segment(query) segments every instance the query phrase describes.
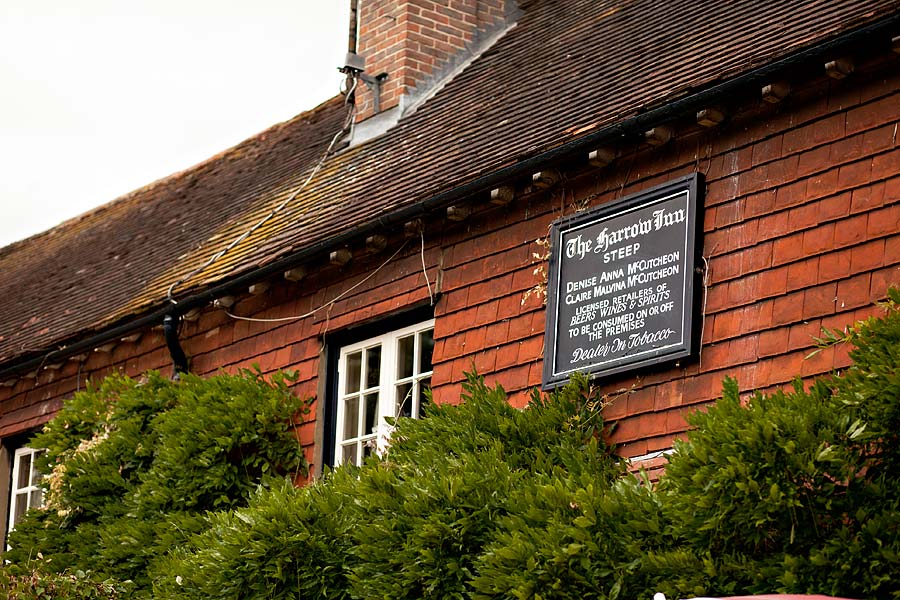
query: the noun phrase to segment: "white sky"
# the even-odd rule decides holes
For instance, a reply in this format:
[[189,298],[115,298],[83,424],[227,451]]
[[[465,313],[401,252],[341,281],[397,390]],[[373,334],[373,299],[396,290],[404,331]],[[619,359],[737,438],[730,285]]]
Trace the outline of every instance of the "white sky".
[[347,43],[349,0],[0,0],[0,246],[39,232],[162,177],[191,166],[280,121],[284,121],[338,93],[341,76],[335,69],[342,63]]

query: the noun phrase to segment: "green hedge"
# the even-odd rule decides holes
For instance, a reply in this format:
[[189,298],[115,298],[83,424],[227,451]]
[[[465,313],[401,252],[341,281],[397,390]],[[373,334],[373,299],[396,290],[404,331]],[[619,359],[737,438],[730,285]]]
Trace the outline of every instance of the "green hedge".
[[600,437],[599,405],[588,396],[584,379],[558,393],[543,397],[536,393],[526,411],[512,409],[502,388],[488,388],[480,377],[470,377],[460,405],[430,406],[426,419],[398,421],[388,453],[381,459],[372,458],[361,468],[340,468],[313,485],[297,490],[289,486],[261,491],[246,509],[210,516],[209,530],[172,556],[160,571],[155,590],[159,598],[467,598],[473,594],[479,558],[501,530],[500,526],[511,513],[529,509],[529,495],[539,486],[572,479],[590,480],[605,488],[623,472]]
[[149,595],[154,566],[172,549],[206,528],[206,511],[222,511],[245,505],[251,492],[274,478],[305,476],[307,466],[292,421],[308,409],[309,402],[295,397],[288,388],[292,377],[280,374],[266,382],[259,372],[244,371],[237,375],[221,375],[207,379],[187,375],[176,383],[151,372],[139,382],[117,374],[75,396],[30,444],[47,449],[40,464],[49,486],[46,510],[30,511],[10,535],[11,550],[3,554],[9,574],[24,576],[31,574],[32,560],[39,552],[55,572],[92,572],[95,580],[113,579],[129,583],[136,596]]
[[740,396],[735,381],[726,381],[723,399],[708,410],[695,412],[688,420],[694,429],[678,444],[658,491],[680,541],[671,555],[646,560],[651,567],[664,572],[675,554],[679,557],[660,584],[678,581],[685,564],[693,563],[698,574],[672,587],[672,592],[766,592],[819,593],[858,598],[900,597],[900,464],[900,290],[891,289],[883,317],[866,319],[843,332],[825,332],[824,344],[852,344],[850,368],[805,388],[798,382],[792,391]]
[[0,569],[0,590],[6,600],[58,600],[67,599],[90,600],[117,600],[126,596],[130,589],[129,585],[109,580],[99,581],[89,572],[77,571],[73,573],[58,573],[47,570],[47,566],[41,558],[29,563],[30,573],[23,575],[13,575],[6,569]]
[[526,411],[511,410],[502,391],[470,377],[461,405],[433,407],[426,420],[398,422],[390,452],[358,469],[341,469],[305,490],[262,491],[247,510],[211,522],[229,528],[227,535],[211,532],[168,562],[155,590],[162,598],[535,598],[648,598],[658,590],[675,597],[763,592],[823,593],[853,597],[900,597],[900,584],[893,575],[900,570],[900,479],[897,472],[900,393],[900,294],[893,290],[884,316],[860,323],[845,332],[829,332],[830,342],[854,345],[852,368],[805,388],[798,382],[792,391],[740,394],[736,381],[726,380],[722,400],[690,417],[693,430],[679,443],[658,486],[625,474],[602,441],[599,403],[583,380],[544,398],[536,394]]
[[823,344],[852,344],[852,367],[817,382],[770,394],[740,393],[737,382],[726,380],[722,400],[688,417],[693,430],[678,444],[658,485],[629,474],[606,443],[600,398],[582,377],[552,395],[534,394],[526,410],[511,409],[502,389],[470,376],[459,405],[430,406],[425,420],[398,420],[389,451],[359,467],[341,467],[299,490],[287,479],[266,478],[267,472],[284,473],[300,466],[297,444],[268,444],[286,434],[291,411],[261,410],[250,433],[235,434],[248,415],[271,393],[276,405],[291,404],[282,382],[241,401],[223,390],[196,400],[180,386],[152,377],[142,386],[117,378],[71,403],[39,438],[53,461],[67,466],[51,477],[50,510],[32,513],[12,538],[15,546],[3,576],[29,577],[28,555],[42,552],[41,568],[52,565],[66,582],[90,561],[95,573],[84,576],[88,586],[119,581],[116,593],[170,599],[532,599],[537,600],[649,598],[658,590],[670,597],[768,592],[817,593],[863,598],[900,598],[900,363],[900,293],[892,289],[884,315],[826,335]]

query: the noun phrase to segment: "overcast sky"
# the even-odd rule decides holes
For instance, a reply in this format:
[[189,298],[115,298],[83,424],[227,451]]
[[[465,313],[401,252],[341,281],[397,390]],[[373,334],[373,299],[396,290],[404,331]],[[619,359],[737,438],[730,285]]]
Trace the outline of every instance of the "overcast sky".
[[336,71],[346,53],[349,0],[0,0],[0,246],[39,232],[173,172],[183,170],[273,125],[311,108],[337,93],[342,76]]

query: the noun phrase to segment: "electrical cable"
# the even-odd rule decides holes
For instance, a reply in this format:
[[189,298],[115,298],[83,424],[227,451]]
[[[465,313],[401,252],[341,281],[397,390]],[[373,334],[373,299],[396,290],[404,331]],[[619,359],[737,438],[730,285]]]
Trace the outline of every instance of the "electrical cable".
[[295,199],[306,187],[319,171],[330,154],[338,140],[344,135],[351,125],[355,111],[355,104],[351,102],[357,85],[357,75],[351,71],[348,75],[348,79],[352,79],[352,84],[345,95],[344,104],[349,107],[347,116],[341,128],[334,136],[323,154],[305,180],[290,196],[283,201],[258,222],[236,238],[223,249],[213,255],[197,268],[172,283],[167,290],[167,300],[174,305],[178,304],[173,295],[174,289],[205,270],[246,239],[254,232],[271,219]]
[[641,462],[658,458],[663,456],[667,456],[671,455],[675,453],[675,448],[669,448],[661,450],[652,452],[644,455],[633,457],[626,458],[625,461],[630,464],[637,462]]
[[427,268],[426,268],[424,251],[425,247],[424,238],[424,229],[420,230],[421,244],[420,253],[423,271],[423,272],[428,290],[430,301],[430,305],[434,307],[434,297],[427,272]]
[[227,310],[224,312],[233,319],[253,322],[270,323],[292,321],[308,318],[323,309],[333,306],[334,304],[365,283],[373,277],[393,260],[407,246],[408,239],[382,264],[364,278],[328,302],[304,314],[295,316],[276,318],[261,318],[247,317],[236,315]]
[[698,353],[698,365],[702,366],[702,359],[703,337],[705,332],[705,328],[707,304],[708,291],[709,273],[709,262],[706,256],[701,255],[701,258],[704,264],[703,271],[703,294],[701,314],[701,322],[700,339]]

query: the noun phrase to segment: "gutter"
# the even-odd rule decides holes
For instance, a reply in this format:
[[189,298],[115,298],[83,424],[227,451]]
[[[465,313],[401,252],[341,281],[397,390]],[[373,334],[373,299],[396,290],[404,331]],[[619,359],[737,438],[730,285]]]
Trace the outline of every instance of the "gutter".
[[434,209],[487,190],[514,179],[530,175],[544,165],[587,152],[612,141],[695,112],[714,104],[718,98],[737,94],[747,88],[759,87],[763,83],[769,83],[778,74],[818,58],[827,53],[859,45],[866,48],[872,48],[872,39],[889,38],[889,33],[900,25],[900,13],[835,37],[724,81],[605,127],[552,149],[479,177],[469,182],[388,214],[362,225],[306,247],[294,253],[178,301],[176,306],[167,305],[136,319],[130,319],[89,337],[0,369],[0,380],[88,351],[140,329],[161,324],[165,317],[182,315],[195,308],[200,308],[236,289],[240,289],[269,276],[281,273],[312,257],[393,224],[402,224],[414,218],[426,215]]

